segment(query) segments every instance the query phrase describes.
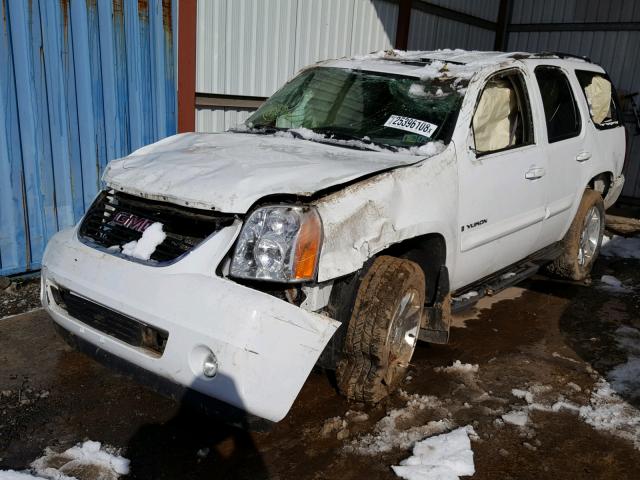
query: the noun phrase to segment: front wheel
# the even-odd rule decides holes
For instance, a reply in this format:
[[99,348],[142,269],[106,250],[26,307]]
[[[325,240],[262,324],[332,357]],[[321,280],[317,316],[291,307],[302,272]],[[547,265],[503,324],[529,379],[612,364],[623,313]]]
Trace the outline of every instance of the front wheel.
[[601,194],[593,190],[586,190],[584,194],[575,217],[563,241],[564,253],[548,266],[550,272],[561,277],[577,281],[584,280],[589,274],[598,255],[604,231],[605,219],[604,203]]
[[425,277],[421,267],[412,261],[388,256],[379,256],[370,266],[359,287],[344,343],[342,359],[338,362],[336,374],[340,391],[350,399],[370,403],[376,403],[393,391],[402,379],[411,359],[417,342],[421,321],[425,297]]

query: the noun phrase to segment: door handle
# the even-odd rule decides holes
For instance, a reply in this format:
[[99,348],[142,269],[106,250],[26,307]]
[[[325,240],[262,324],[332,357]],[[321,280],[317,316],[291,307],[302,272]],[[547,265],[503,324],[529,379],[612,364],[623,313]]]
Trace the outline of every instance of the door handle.
[[580,152],[576,157],[576,160],[579,162],[583,162],[589,160],[591,157],[592,156],[590,152],[586,151],[582,151],[584,152]]
[[535,167],[530,169],[525,173],[525,179],[532,180],[536,180],[543,177],[546,173],[545,168]]

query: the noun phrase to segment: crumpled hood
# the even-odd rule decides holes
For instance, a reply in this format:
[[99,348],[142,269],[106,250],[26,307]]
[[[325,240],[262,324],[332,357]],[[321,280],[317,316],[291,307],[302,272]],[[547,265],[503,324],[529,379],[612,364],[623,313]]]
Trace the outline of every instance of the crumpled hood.
[[366,151],[318,143],[291,137],[228,132],[219,134],[206,134],[190,133],[175,135],[140,149],[128,156],[111,162],[104,173],[103,179],[109,187],[131,194],[187,206],[231,213],[245,213],[258,199],[271,194],[294,194],[305,195],[373,173],[393,167],[417,163],[425,157],[408,154]]

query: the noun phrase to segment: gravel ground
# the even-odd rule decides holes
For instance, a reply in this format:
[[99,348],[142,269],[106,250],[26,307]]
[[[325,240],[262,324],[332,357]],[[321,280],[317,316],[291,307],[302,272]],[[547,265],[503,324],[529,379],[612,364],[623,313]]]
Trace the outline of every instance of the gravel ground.
[[26,312],[41,307],[40,298],[40,284],[39,277],[35,279],[12,281],[8,288],[0,289],[0,318]]

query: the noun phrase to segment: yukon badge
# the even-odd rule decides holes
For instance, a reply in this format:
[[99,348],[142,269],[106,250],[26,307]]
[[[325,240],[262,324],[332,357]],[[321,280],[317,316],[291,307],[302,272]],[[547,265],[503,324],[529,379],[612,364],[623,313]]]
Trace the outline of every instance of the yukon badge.
[[484,219],[480,220],[470,224],[464,225],[461,226],[461,232],[464,232],[466,227],[466,229],[471,229],[476,227],[482,225],[486,224],[488,221],[487,219]]

